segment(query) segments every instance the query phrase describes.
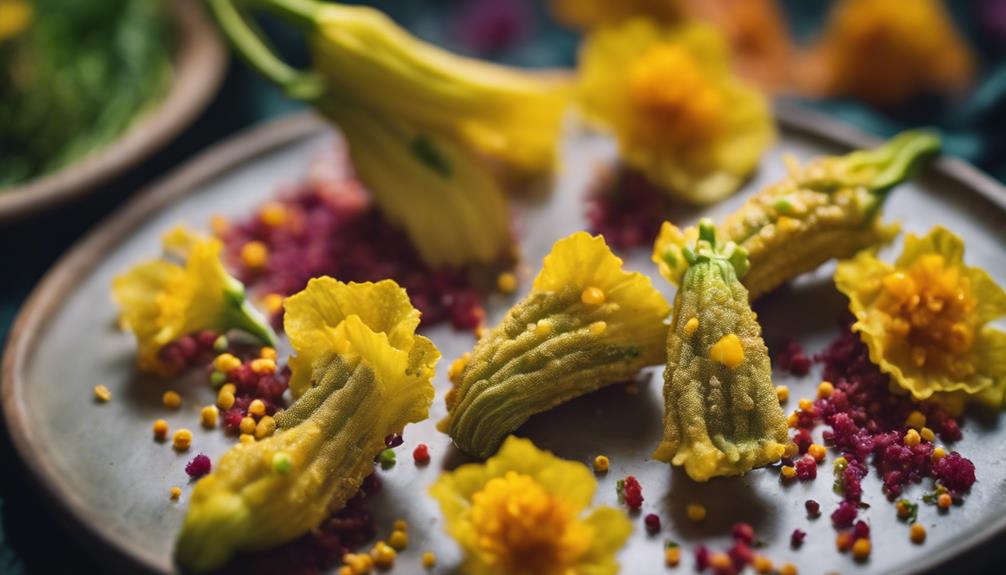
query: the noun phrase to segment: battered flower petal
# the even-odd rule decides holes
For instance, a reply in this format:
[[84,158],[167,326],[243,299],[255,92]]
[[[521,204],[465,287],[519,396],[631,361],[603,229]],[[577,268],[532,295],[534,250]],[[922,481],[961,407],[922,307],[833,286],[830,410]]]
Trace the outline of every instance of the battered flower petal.
[[958,409],[969,400],[1000,408],[1006,388],[1006,334],[986,324],[1006,315],[1006,294],[983,269],[964,265],[964,242],[943,227],[936,227],[923,237],[908,235],[901,255],[893,265],[879,260],[874,251],[864,251],[853,258],[839,263],[835,276],[836,287],[849,297],[851,310],[857,319],[853,326],[869,349],[871,360],[895,382],[918,399],[936,399]]

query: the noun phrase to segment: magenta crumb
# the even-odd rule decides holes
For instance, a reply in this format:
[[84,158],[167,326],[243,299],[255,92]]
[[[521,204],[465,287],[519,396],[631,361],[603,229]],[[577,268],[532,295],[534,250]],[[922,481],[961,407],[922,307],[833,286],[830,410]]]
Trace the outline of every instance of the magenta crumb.
[[210,473],[212,468],[212,463],[209,457],[204,454],[199,454],[186,464],[185,470],[189,477],[193,479],[198,479]]
[[645,516],[644,521],[646,529],[648,533],[653,534],[658,533],[661,529],[661,521],[658,515],[652,513]]
[[805,503],[805,507],[807,514],[808,518],[815,518],[819,517],[821,513],[820,509],[820,505],[817,501],[813,500],[807,500]]
[[732,536],[735,541],[740,541],[748,545],[750,545],[754,543],[755,534],[752,526],[747,523],[739,523],[734,524],[732,528]]
[[795,529],[792,533],[790,539],[791,546],[794,548],[798,548],[801,547],[808,533],[800,529]]

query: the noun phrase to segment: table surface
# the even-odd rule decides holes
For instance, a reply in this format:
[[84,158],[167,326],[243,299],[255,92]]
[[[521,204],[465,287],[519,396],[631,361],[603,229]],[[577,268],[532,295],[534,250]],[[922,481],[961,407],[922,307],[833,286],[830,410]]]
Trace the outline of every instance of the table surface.
[[[233,61],[222,89],[198,120],[160,153],[86,199],[24,222],[0,227],[0,244],[7,262],[0,278],[0,345],[4,340],[22,302],[47,269],[67,248],[131,196],[209,146],[238,131],[264,119],[287,113],[297,108],[240,64]],[[35,573],[102,573],[87,549],[68,537],[49,504],[35,492],[5,433],[0,431],[0,456],[7,466],[0,480],[0,574]],[[1006,179],[1006,159],[1001,143],[964,129],[950,136],[950,150],[981,160],[984,167],[1001,181]],[[503,54],[501,59],[539,65],[568,64],[573,40],[567,34],[555,33],[548,42],[561,48],[550,53],[546,42],[533,41],[519,52]],[[969,555],[961,566],[961,572],[1001,572],[1000,564],[1006,560],[1006,542],[999,539]],[[891,133],[903,125],[883,118],[859,106],[830,104],[818,107],[876,131]],[[412,5],[401,18],[428,38],[444,40],[443,30],[431,23],[436,17]]]

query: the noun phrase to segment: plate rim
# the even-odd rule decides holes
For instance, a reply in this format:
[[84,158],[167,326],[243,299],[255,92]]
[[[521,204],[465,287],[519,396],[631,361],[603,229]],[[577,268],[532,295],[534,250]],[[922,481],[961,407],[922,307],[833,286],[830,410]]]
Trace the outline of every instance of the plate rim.
[[160,102],[140,113],[138,118],[121,134],[110,142],[56,171],[0,191],[0,223],[18,221],[87,195],[164,147],[192,123],[218,91],[228,65],[228,54],[223,42],[200,1],[195,0],[168,0],[164,3],[175,25],[176,45],[172,59],[173,72],[170,86]]
[[[48,322],[59,309],[64,295],[120,240],[170,204],[193,192],[198,186],[270,151],[329,130],[331,126],[313,111],[290,114],[255,125],[203,150],[164,177],[139,192],[124,205],[107,216],[57,260],[32,290],[20,309],[9,333],[0,374],[0,396],[6,429],[19,459],[34,480],[43,497],[76,534],[97,545],[86,547],[109,565],[124,572],[171,573],[174,564],[165,564],[154,553],[121,545],[114,530],[99,522],[88,521],[88,506],[65,483],[43,456],[33,432],[25,423],[22,387],[25,383],[23,373],[35,342]],[[775,117],[781,128],[814,137],[833,145],[852,148],[874,145],[881,140],[852,126],[796,104],[783,103],[775,105]],[[965,161],[950,157],[940,157],[926,172],[945,177],[985,199],[1006,215],[1006,187]],[[934,568],[1006,531],[1005,514],[979,534],[959,544],[934,551],[908,568],[893,571],[920,571]]]

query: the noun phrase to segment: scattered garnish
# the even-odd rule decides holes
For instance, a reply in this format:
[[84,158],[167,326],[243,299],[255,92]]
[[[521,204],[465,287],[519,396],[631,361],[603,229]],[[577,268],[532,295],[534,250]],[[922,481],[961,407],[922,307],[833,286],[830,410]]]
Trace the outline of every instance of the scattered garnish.
[[103,403],[110,401],[112,397],[111,392],[106,385],[98,384],[93,389],[95,399],[100,402]]
[[212,467],[212,463],[209,457],[204,454],[199,454],[186,464],[185,471],[188,476],[192,479],[198,479],[210,473]]
[[184,451],[188,450],[192,442],[192,432],[183,428],[176,431],[173,436],[173,440],[172,440],[174,449],[180,451]]

